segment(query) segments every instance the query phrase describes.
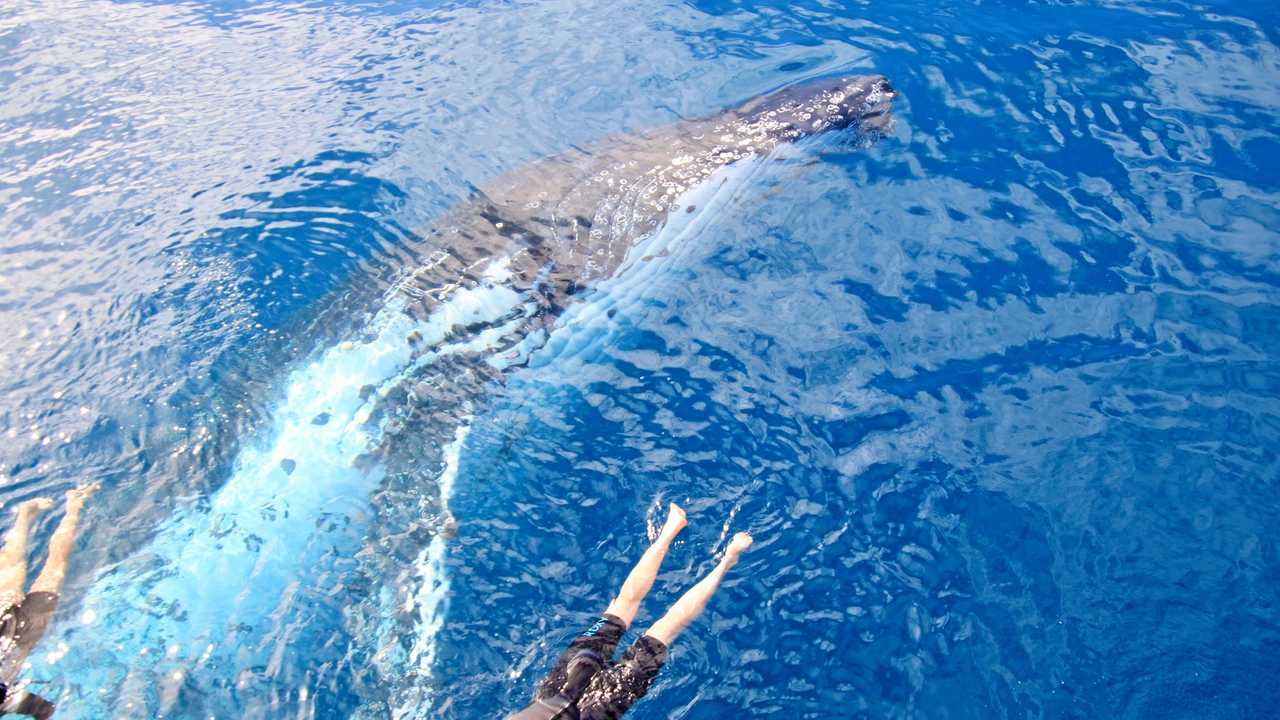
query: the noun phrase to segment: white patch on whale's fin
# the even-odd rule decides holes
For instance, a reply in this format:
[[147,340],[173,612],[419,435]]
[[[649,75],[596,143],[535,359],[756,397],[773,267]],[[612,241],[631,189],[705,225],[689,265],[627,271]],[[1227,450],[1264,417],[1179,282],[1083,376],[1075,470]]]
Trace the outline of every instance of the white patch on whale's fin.
[[[444,623],[447,607],[447,596],[450,584],[445,565],[447,538],[437,534],[422,551],[407,572],[402,582],[416,586],[416,590],[408,597],[403,610],[415,618],[417,633],[409,650],[405,672],[416,680],[411,686],[422,695],[413,702],[402,702],[391,710],[394,720],[409,720],[413,718],[425,718],[432,707],[432,695],[426,691],[430,686],[436,658],[437,637]],[[462,448],[471,429],[471,418],[469,417],[457,429],[453,440],[443,448],[445,468],[438,480],[442,506],[447,508],[458,472]]]

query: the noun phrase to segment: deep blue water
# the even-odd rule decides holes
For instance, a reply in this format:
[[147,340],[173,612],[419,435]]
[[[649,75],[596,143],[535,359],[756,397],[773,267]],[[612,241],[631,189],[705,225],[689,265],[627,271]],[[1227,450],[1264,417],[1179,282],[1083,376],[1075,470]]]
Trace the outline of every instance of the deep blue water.
[[[1268,2],[680,3],[10,2],[0,8],[0,500],[7,504],[100,478],[57,619],[27,676],[71,718],[493,718],[520,707],[562,646],[600,611],[646,544],[666,500],[682,501],[692,520],[636,622],[642,629],[712,564],[729,531],[751,530],[757,541],[630,718],[1265,718],[1280,704],[1280,71],[1280,8]],[[668,237],[663,262],[625,269],[577,296],[539,341],[510,354],[458,398],[433,397],[434,377],[461,374],[498,345],[487,340],[405,376],[401,323],[386,290],[441,250],[427,230],[435,217],[487,182],[530,161],[610,136],[711,114],[792,82],[847,71],[884,74],[898,91],[894,132],[873,146],[816,142],[764,163]],[[460,526],[454,539],[439,535],[443,492]],[[42,552],[57,513],[40,524],[33,552]]]

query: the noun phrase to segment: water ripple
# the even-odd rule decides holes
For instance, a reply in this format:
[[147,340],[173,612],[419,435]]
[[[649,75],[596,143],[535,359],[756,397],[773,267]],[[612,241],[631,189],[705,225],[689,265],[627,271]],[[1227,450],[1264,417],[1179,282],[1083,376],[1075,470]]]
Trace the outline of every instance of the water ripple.
[[[144,597],[160,579],[143,549],[174,518],[197,516],[254,527],[254,553],[271,545],[276,506],[219,518],[209,508],[278,420],[290,376],[368,334],[390,286],[442,250],[425,230],[443,210],[519,164],[626,132],[707,114],[791,82],[847,70],[883,72],[899,92],[895,135],[873,148],[820,144],[756,177],[646,270],[601,283],[457,403],[416,382],[377,412],[421,414],[428,426],[394,426],[378,461],[393,469],[367,499],[322,514],[313,576],[276,557],[250,578],[281,572],[282,588],[252,639],[230,635],[220,652],[269,660],[226,671],[166,658],[109,658],[136,671],[112,707],[121,716],[201,717],[234,706],[246,717],[412,717],[429,703],[442,717],[487,718],[521,704],[558,649],[594,616],[645,544],[667,498],[684,502],[692,519],[645,607],[642,626],[705,571],[732,530],[751,529],[758,541],[700,622],[680,642],[637,717],[1265,717],[1274,705],[1277,589],[1280,299],[1276,109],[1280,93],[1275,11],[1266,4],[1196,5],[1177,1],[954,4],[698,1],[639,6],[564,3],[180,3],[18,1],[0,9],[0,360],[0,440],[5,504],[98,476],[108,485],[89,521],[57,625],[55,654],[95,647],[78,614],[101,574]],[[94,692],[50,663],[42,677],[63,688],[59,716],[106,716]],[[452,477],[457,540],[438,544],[440,477]],[[462,346],[436,369],[458,374],[477,363]],[[453,456],[436,444],[469,417]]]

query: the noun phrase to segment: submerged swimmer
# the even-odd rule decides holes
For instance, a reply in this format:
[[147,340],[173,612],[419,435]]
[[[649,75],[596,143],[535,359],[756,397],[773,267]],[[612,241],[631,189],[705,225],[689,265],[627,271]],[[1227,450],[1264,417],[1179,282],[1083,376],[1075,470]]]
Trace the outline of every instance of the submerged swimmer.
[[686,593],[626,651],[618,663],[610,664],[613,652],[635,616],[643,599],[651,587],[670,544],[687,523],[684,511],[672,502],[667,520],[659,535],[630,573],[616,597],[597,621],[571,643],[536,692],[534,702],[507,720],[616,720],[646,692],[665,660],[668,647],[685,628],[701,614],[725,575],[753,543],[748,533],[736,533],[716,568]]
[[54,502],[47,498],[32,499],[19,504],[15,510],[15,520],[0,549],[0,715],[12,713],[45,720],[53,715],[54,705],[45,699],[16,686],[17,678],[23,664],[43,635],[54,613],[72,549],[81,511],[86,500],[100,485],[94,483],[69,491],[66,495],[64,516],[49,541],[45,565],[27,593],[23,591],[27,573],[26,556],[28,535],[33,520],[38,513],[53,508]]

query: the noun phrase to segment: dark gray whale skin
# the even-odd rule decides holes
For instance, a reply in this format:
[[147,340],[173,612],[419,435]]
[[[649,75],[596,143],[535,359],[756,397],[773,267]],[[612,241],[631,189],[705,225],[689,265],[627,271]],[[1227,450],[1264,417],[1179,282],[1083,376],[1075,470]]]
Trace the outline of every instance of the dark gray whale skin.
[[518,284],[537,284],[541,300],[554,308],[579,289],[611,275],[638,241],[661,228],[679,196],[724,166],[818,134],[847,130],[873,141],[888,130],[893,90],[882,76],[845,76],[792,85],[710,118],[686,121],[638,134],[612,137],[527,164],[494,180],[469,200],[447,212],[428,233],[441,251],[405,284],[405,290],[425,301],[417,309],[426,312],[468,282],[492,257],[511,257]]

